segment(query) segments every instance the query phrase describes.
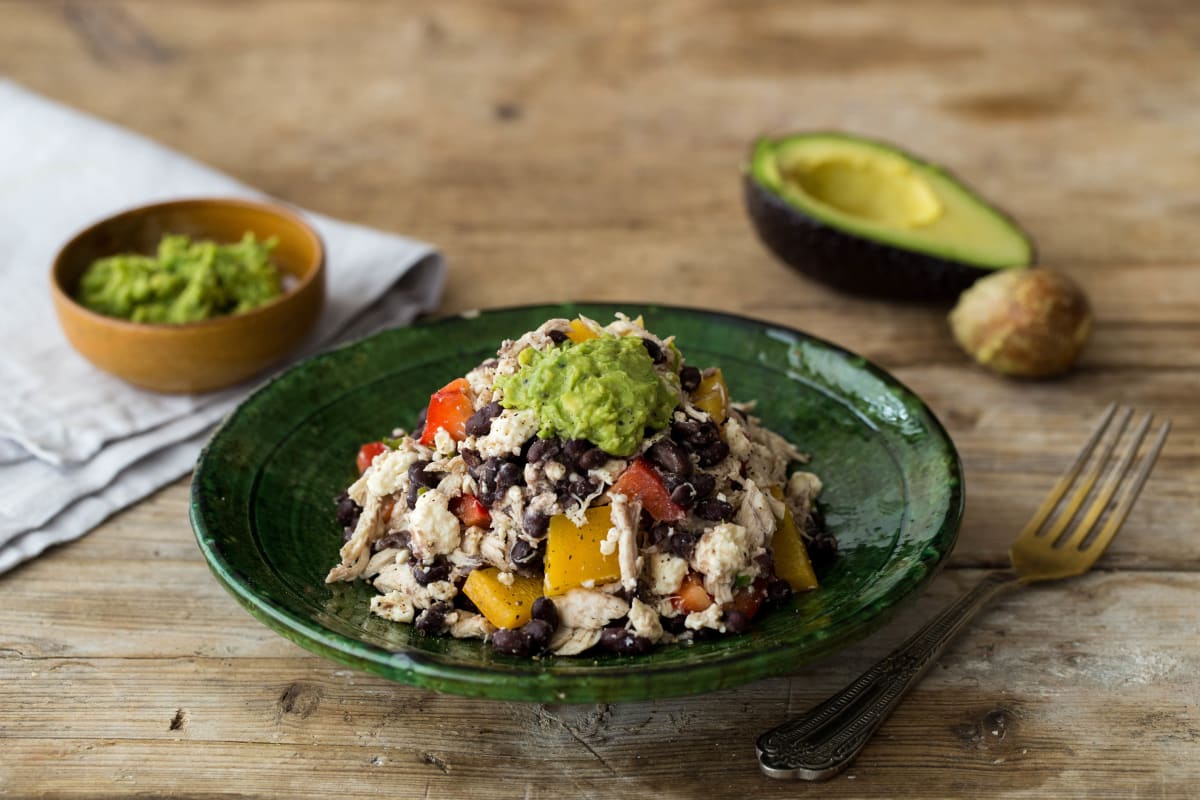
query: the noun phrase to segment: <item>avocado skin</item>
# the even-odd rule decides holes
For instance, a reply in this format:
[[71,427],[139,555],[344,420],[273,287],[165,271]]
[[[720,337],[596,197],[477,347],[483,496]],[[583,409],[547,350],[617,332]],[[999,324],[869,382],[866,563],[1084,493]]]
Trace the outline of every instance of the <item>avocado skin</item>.
[[[999,270],[977,267],[870,240],[844,232],[807,215],[761,185],[750,174],[743,175],[744,197],[748,212],[759,238],[778,258],[790,266],[841,291],[862,295],[920,301],[951,300],[977,280]],[[1031,253],[1031,265],[1036,262],[1036,253]],[[1024,267],[1007,267],[999,269],[1019,269]]]

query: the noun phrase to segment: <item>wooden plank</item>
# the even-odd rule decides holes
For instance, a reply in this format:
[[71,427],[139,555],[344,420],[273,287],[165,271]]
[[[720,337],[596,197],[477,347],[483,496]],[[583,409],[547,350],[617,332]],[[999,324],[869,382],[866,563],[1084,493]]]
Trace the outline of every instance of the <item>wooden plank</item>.
[[[0,649],[0,786],[37,787],[54,796],[114,796],[151,787],[185,789],[190,795],[243,794],[318,797],[360,780],[397,796],[478,797],[629,796],[632,792],[659,791],[666,797],[693,797],[707,787],[717,796],[794,797],[798,786],[765,780],[756,771],[752,743],[756,733],[813,704],[864,668],[980,573],[959,570],[938,578],[930,592],[883,632],[805,672],[707,696],[612,706],[551,706],[479,701],[427,693],[347,670],[295,650],[265,656],[236,636],[192,628],[198,639],[232,641],[234,649],[220,656],[114,658],[88,655],[22,658]],[[1188,796],[1200,775],[1193,751],[1199,734],[1200,654],[1184,631],[1193,626],[1200,581],[1195,573],[1102,574],[1009,597],[976,623],[915,692],[847,775],[821,788],[823,797],[892,796],[897,786],[939,786],[956,795],[1083,797]],[[214,615],[234,630],[257,626],[228,602]],[[41,628],[54,619],[50,612],[28,623]],[[160,611],[160,626],[169,628],[170,608]]]

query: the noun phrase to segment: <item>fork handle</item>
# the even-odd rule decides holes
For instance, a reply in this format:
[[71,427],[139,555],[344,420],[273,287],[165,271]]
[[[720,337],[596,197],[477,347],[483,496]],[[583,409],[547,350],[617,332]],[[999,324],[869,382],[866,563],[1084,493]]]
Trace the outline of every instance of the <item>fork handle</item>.
[[902,644],[839,692],[812,709],[764,733],[756,742],[760,769],[770,777],[825,781],[845,769],[909,690],[938,658],[957,634],[993,596],[1018,584],[1020,579],[1011,571],[994,571],[984,576],[977,585],[965,593]]

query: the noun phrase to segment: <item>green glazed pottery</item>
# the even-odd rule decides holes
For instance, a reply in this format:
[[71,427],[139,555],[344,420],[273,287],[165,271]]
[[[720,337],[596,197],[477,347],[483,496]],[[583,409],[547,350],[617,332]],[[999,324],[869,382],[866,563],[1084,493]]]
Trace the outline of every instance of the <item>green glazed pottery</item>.
[[[305,361],[253,394],[215,432],[197,464],[191,491],[191,519],[198,543],[215,576],[252,615],[299,645],[332,660],[407,684],[444,692],[506,700],[580,703],[626,701],[707,692],[789,672],[843,648],[879,627],[902,600],[913,597],[928,583],[955,544],[963,507],[962,468],[952,443],[929,409],[907,388],[862,358],[799,331],[735,316],[664,306],[578,304],[533,306],[491,311],[388,331]],[[673,334],[690,365],[721,367],[736,400],[757,400],[755,414],[811,456],[810,468],[825,482],[820,504],[841,551],[818,590],[794,597],[786,607],[761,614],[748,634],[664,646],[644,656],[549,657],[533,660],[498,655],[483,641],[419,637],[411,627],[370,616],[367,608],[374,591],[363,583],[325,585],[324,576],[337,561],[343,533],[334,518],[333,498],[354,480],[358,445],[412,424],[432,392],[494,354],[500,343],[554,318],[582,314],[605,322],[617,311],[644,316],[647,328],[662,336]]]

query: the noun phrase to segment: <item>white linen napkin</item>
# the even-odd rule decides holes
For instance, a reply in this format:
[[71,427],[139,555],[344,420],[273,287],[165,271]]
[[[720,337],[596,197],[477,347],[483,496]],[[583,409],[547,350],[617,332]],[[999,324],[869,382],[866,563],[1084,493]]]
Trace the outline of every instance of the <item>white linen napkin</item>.
[[[254,382],[222,391],[195,395],[165,395],[139,390],[95,368],[72,349],[58,325],[48,292],[50,264],[56,251],[74,232],[101,218],[130,207],[159,200],[196,196],[264,198],[260,193],[220,173],[138,135],[67,108],[0,79],[0,344],[0,573],[56,544],[80,537],[107,516],[181,476],[191,468],[211,428],[253,388]],[[293,360],[380,327],[408,324],[419,314],[437,307],[446,273],[439,254],[429,244],[306,213],[324,240],[327,260],[327,302],[316,330]]]

